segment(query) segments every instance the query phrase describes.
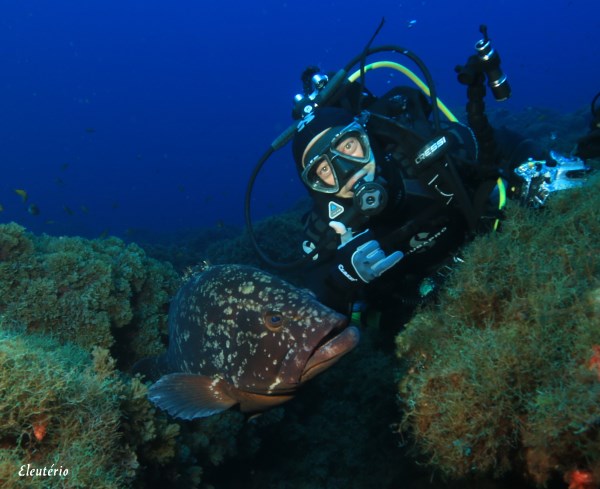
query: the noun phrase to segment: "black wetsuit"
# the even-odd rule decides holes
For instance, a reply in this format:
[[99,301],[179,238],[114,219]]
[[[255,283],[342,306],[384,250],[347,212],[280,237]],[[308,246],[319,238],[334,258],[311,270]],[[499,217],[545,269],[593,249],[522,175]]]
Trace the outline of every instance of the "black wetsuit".
[[[499,216],[497,201],[491,198],[498,176],[508,178],[514,167],[530,157],[540,157],[542,152],[528,141],[509,131],[495,131],[499,150],[493,165],[482,166],[477,160],[477,142],[471,130],[462,124],[448,123],[443,126],[444,133],[451,135],[453,143],[450,154],[454,174],[461,182],[441,182],[454,192],[457,185],[472,205],[469,211],[455,199],[449,204],[426,185],[432,174],[419,175],[414,164],[415,149],[435,136],[433,126],[429,119],[431,110],[428,102],[418,90],[405,87],[398,87],[366,107],[368,112],[384,118],[371,117],[366,127],[370,142],[376,157],[378,179],[383,179],[388,195],[388,203],[382,212],[365,220],[353,230],[370,229],[386,254],[399,250],[405,255],[400,262],[381,276],[360,289],[347,290],[336,285],[328,278],[331,268],[336,265],[336,243],[331,240],[332,233],[328,225],[327,204],[332,196],[313,193],[314,207],[305,222],[308,240],[318,245],[328,239],[332,241],[306,271],[307,284],[324,303],[343,313],[347,313],[353,301],[361,300],[380,310],[407,311],[423,300],[426,291],[422,290],[423,280],[429,278],[439,282],[461,246],[478,231],[491,227]],[[398,125],[398,130],[387,124],[391,120]]]

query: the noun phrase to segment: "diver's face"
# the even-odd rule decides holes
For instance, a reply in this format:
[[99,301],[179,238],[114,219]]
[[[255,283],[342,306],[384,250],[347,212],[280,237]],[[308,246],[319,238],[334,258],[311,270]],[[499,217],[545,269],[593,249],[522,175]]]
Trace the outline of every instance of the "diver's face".
[[[357,181],[363,178],[367,181],[372,181],[375,173],[375,163],[371,162],[365,165],[352,176],[335,195],[342,198],[352,198],[354,194],[352,190]],[[345,155],[356,158],[365,158],[365,152],[363,147],[357,137],[351,135],[339,141],[335,147],[338,152]],[[333,170],[327,160],[323,159],[316,167],[316,174],[323,183],[332,187],[335,185],[335,178],[333,174]],[[313,138],[303,153],[303,160],[308,152],[325,132],[330,129],[326,129]]]

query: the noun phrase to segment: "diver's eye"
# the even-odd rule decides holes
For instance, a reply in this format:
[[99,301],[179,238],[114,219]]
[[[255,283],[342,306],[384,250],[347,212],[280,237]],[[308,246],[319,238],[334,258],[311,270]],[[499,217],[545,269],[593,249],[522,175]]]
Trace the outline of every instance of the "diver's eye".
[[360,156],[360,157],[364,156],[359,140],[353,136],[349,136],[343,140],[337,145],[336,149],[340,152],[347,155],[352,156]]
[[321,178],[325,178],[331,174],[331,169],[328,163],[324,162],[320,164],[319,165],[317,169],[317,173]]
[[264,315],[264,322],[266,327],[271,331],[276,332],[280,331],[283,327],[285,322],[285,318],[280,312],[276,311],[267,311]]

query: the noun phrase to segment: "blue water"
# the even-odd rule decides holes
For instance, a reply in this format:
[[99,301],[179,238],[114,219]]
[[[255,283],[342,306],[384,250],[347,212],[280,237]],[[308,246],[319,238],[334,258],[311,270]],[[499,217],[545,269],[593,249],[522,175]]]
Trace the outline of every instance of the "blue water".
[[[290,123],[292,96],[301,90],[299,75],[306,66],[315,63],[327,71],[336,71],[361,51],[384,16],[387,22],[373,45],[398,44],[418,54],[432,71],[441,98],[451,107],[461,107],[466,99],[465,90],[455,79],[454,66],[465,62],[480,36],[479,25],[485,22],[512,86],[514,95],[504,106],[512,111],[538,105],[569,113],[588,104],[600,87],[600,14],[597,0],[393,1],[268,1],[246,2],[127,0],[80,1],[4,0],[0,12],[0,159],[2,171],[0,186],[1,222],[15,221],[35,232],[93,237],[107,233],[126,237],[137,230],[164,233],[190,228],[243,224],[243,195],[251,170],[270,142]],[[256,188],[253,215],[258,218],[283,210],[305,194],[294,175],[292,159],[287,148],[268,162]],[[378,82],[383,87],[403,80],[389,77]],[[27,212],[31,203],[39,206],[38,216]],[[14,189],[26,190],[26,202]]]

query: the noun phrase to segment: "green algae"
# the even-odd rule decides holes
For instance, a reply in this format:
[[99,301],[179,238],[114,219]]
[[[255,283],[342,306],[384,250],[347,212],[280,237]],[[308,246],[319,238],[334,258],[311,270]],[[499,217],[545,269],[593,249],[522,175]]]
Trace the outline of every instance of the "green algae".
[[600,283],[600,180],[597,176],[584,188],[567,191],[554,196],[546,209],[535,211],[511,205],[501,232],[476,239],[464,252],[465,263],[455,270],[437,303],[421,310],[397,337],[397,352],[407,370],[398,388],[403,410],[402,428],[413,436],[416,451],[425,462],[444,475],[454,478],[483,475],[524,474],[540,486],[577,468],[591,471],[600,481],[600,378],[593,358],[600,341],[598,294]]
[[35,236],[15,223],[0,225],[0,486],[8,488],[142,488],[154,485],[191,488],[209,488],[210,470],[242,451],[250,452],[242,444],[257,445],[255,430],[246,426],[244,416],[234,412],[191,423],[174,420],[155,408],[147,399],[147,388],[139,379],[128,374],[128,367],[139,358],[160,353],[164,350],[168,305],[181,280],[171,265],[149,258],[139,246],[113,238],[98,240],[65,237]]
[[[132,454],[119,444],[120,435],[118,429],[120,415],[118,391],[114,388],[115,376],[97,371],[91,355],[75,345],[60,345],[57,341],[46,336],[12,333],[5,330],[0,332],[0,482],[3,487],[43,488],[62,487],[85,488],[90,487],[113,488],[124,487],[132,478],[132,468],[136,462]],[[47,475],[29,475],[45,468],[49,471],[58,470]]]
[[122,342],[129,338],[130,361],[161,351],[160,335],[166,331],[166,316],[170,298],[179,284],[179,277],[170,266],[149,258],[139,246],[125,243],[119,239],[87,240],[75,237],[34,236],[15,223],[0,225],[0,311],[6,319],[25,325],[28,331],[44,333],[78,344],[87,349],[97,346],[111,349],[117,336]]

